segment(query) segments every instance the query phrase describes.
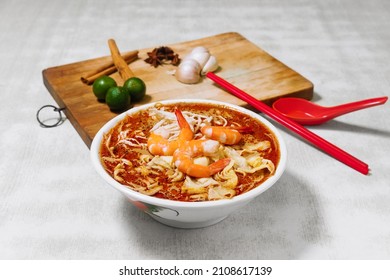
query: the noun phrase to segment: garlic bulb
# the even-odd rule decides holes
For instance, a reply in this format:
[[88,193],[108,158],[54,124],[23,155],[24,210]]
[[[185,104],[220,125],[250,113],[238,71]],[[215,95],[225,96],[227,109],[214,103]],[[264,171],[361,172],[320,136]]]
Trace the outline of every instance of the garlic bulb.
[[209,50],[203,46],[197,46],[199,47],[195,47],[192,51],[192,53],[203,53],[201,52],[209,53]]
[[219,66],[217,60],[214,56],[210,56],[208,60],[204,66],[203,67],[201,71],[201,75],[206,75],[208,71],[209,72],[213,72],[217,70]]
[[200,65],[203,69],[204,66],[208,61],[210,57],[210,53],[208,52],[191,52],[189,58],[196,60]]
[[189,58],[190,59],[185,59],[180,63],[179,67],[175,73],[176,79],[183,83],[189,84],[193,84],[198,82],[200,78],[200,73],[202,69],[200,65],[196,60]]
[[191,53],[184,58],[178,68],[175,75],[178,80],[183,83],[189,84],[196,83],[200,80],[201,76],[206,74],[208,72],[212,72],[218,69],[218,63],[216,58],[210,54],[207,48],[203,47],[204,46],[200,46],[193,49]]

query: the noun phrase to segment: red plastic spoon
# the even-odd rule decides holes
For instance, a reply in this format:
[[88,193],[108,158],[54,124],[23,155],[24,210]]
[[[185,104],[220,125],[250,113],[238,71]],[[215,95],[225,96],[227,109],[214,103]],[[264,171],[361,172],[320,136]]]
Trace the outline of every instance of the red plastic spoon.
[[274,102],[272,106],[273,106],[274,110],[278,111],[285,116],[303,125],[318,125],[326,122],[341,115],[349,113],[355,111],[379,105],[383,104],[387,101],[388,97],[381,97],[368,99],[345,104],[331,107],[326,107],[320,106],[309,101],[301,98],[291,98],[287,97],[285,98],[281,98]]

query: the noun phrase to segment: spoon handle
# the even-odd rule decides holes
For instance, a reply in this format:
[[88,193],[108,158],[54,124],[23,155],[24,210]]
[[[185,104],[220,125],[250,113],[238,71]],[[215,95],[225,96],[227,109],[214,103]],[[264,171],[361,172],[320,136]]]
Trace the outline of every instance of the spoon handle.
[[335,117],[352,112],[363,109],[383,104],[388,100],[388,96],[383,96],[385,97],[380,97],[368,99],[363,100],[344,104],[336,106],[330,107],[328,107],[332,116]]

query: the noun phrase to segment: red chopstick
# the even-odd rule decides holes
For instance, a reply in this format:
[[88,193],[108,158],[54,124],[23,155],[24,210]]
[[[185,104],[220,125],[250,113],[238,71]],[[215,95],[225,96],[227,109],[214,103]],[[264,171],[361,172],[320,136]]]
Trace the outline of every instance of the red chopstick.
[[302,137],[310,142],[317,147],[341,162],[361,173],[365,175],[369,174],[369,168],[367,164],[363,162],[329,142],[292,120],[284,116],[267,105],[231,84],[222,78],[211,72],[207,72],[206,76],[220,86],[247,103],[270,117],[279,123]]

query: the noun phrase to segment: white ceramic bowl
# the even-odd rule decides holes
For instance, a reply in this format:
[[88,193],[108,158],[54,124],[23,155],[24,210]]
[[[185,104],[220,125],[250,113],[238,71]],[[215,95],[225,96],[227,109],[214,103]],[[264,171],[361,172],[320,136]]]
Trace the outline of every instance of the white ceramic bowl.
[[269,128],[274,134],[279,142],[280,160],[273,176],[269,178],[258,187],[254,188],[250,191],[227,200],[210,201],[200,202],[185,202],[175,201],[148,196],[132,190],[116,181],[106,172],[101,163],[99,155],[99,149],[103,135],[107,132],[128,114],[131,114],[155,105],[153,103],[133,108],[119,115],[108,122],[100,129],[94,138],[90,149],[92,162],[99,175],[111,186],[126,196],[128,200],[140,209],[148,214],[156,220],[164,224],[175,227],[184,228],[196,228],[209,226],[221,221],[229,215],[245,205],[275,184],[285,170],[287,153],[285,143],[279,132],[272,124],[262,117],[254,112],[241,107],[218,101],[195,99],[159,101],[159,103],[168,104],[181,102],[192,103],[202,103],[222,105],[235,109],[252,117],[259,120]]

